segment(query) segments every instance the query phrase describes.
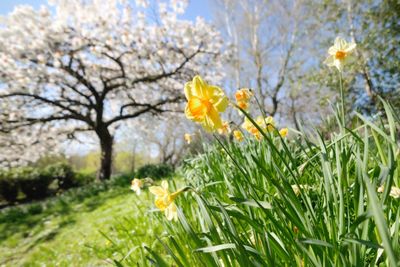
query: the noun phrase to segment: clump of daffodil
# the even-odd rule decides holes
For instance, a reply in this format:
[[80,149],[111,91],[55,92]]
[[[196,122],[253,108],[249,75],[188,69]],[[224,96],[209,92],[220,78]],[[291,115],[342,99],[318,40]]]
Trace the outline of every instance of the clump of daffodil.
[[237,104],[237,106],[244,110],[248,110],[249,106],[249,102],[253,94],[251,90],[247,88],[243,88],[236,91],[235,96]]
[[329,54],[328,58],[324,62],[327,66],[332,67],[336,67],[340,72],[343,70],[343,66],[347,63],[348,63],[356,47],[356,43],[352,42],[348,43],[342,38],[338,36],[335,40],[335,41],[333,46],[329,48],[328,53]]
[[240,142],[243,141],[244,138],[242,132],[239,130],[234,130],[233,133],[234,138],[238,141]]
[[192,142],[192,134],[186,133],[184,135],[184,139],[188,145],[189,144]]
[[222,127],[218,129],[218,133],[222,135],[227,135],[231,133],[231,131],[229,123],[230,122],[224,121],[223,120]]
[[[270,116],[263,118],[262,116],[258,116],[255,120],[255,123],[265,132],[273,132],[275,128],[275,123],[274,119]],[[242,125],[242,129],[243,128],[250,133],[258,140],[262,139],[262,135],[258,128],[246,117]]]
[[288,134],[288,128],[283,128],[279,130],[279,135],[282,137],[286,137]]
[[[389,194],[390,196],[397,199],[398,198],[400,198],[400,188],[393,186],[392,186]],[[384,187],[383,185],[379,187],[377,191],[380,193],[383,193],[384,191]]]
[[149,191],[156,196],[155,203],[156,207],[161,211],[164,211],[166,216],[167,220],[177,220],[177,207],[174,201],[178,196],[188,189],[187,187],[179,190],[173,193],[170,193],[168,189],[168,182],[164,180],[164,181],[161,182],[161,186],[153,186],[149,188]]
[[211,85],[207,84],[201,77],[196,75],[191,82],[186,83],[184,89],[186,98],[188,102],[185,109],[185,114],[187,118],[201,124],[207,131],[215,131],[222,127],[222,123],[219,112],[220,113],[225,111],[228,105],[228,100],[221,88]]

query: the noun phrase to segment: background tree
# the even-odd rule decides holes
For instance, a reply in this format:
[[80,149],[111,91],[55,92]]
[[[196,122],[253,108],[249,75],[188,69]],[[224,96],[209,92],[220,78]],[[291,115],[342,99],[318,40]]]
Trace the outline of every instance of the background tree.
[[[214,0],[216,11],[215,19],[216,23],[229,41],[232,47],[232,54],[228,63],[227,71],[231,74],[226,77],[233,77],[228,82],[233,88],[244,87],[252,87],[256,92],[263,110],[270,115],[294,121],[295,115],[304,111],[301,105],[292,106],[289,100],[302,98],[304,102],[312,102],[316,100],[305,93],[309,89],[304,86],[298,86],[292,87],[293,83],[298,83],[305,75],[309,68],[316,64],[308,52],[313,45],[310,36],[316,25],[311,18],[311,10],[305,1],[271,1],[249,0],[240,1],[224,0]],[[289,115],[287,111],[294,107],[298,109]],[[302,88],[302,92],[294,92],[300,87]],[[318,111],[309,111],[318,113]]]
[[217,32],[200,18],[195,23],[178,19],[178,15],[184,11],[185,3],[173,1],[169,4],[162,2],[157,6],[147,6],[146,1],[140,1],[133,7],[124,1],[111,0],[99,1],[68,0],[55,0],[53,14],[47,6],[37,10],[27,6],[20,6],[2,20],[0,30],[0,103],[5,102],[12,103],[0,113],[15,113],[19,116],[1,121],[0,128],[5,132],[29,129],[36,125],[45,125],[55,131],[55,129],[71,135],[82,132],[93,132],[98,138],[101,150],[101,167],[99,173],[99,179],[108,179],[111,173],[112,153],[115,130],[123,124],[125,120],[139,117],[145,114],[157,114],[172,110],[183,100],[182,89],[183,83],[199,72],[204,76],[212,75],[214,81],[219,79],[219,58],[222,42]]

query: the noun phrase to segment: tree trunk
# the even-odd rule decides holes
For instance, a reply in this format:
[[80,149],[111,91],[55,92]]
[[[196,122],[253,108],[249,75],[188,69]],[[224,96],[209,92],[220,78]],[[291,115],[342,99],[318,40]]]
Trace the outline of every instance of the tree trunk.
[[97,178],[101,181],[107,180],[111,177],[112,164],[113,136],[109,133],[108,129],[102,129],[104,130],[97,131],[98,136],[100,140],[101,156],[100,163],[101,163]]

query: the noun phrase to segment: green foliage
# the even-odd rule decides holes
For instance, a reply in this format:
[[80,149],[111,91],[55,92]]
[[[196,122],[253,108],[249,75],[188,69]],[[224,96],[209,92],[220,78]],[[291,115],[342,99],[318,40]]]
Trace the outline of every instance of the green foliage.
[[[102,183],[95,183],[82,187],[69,189],[60,195],[31,203],[10,207],[0,210],[0,266],[72,266],[103,266],[111,263],[110,257],[120,257],[119,250],[128,244],[140,248],[143,244],[160,251],[161,245],[153,243],[155,236],[161,234],[160,223],[147,213],[145,207],[151,204],[152,198],[146,193],[139,197],[129,190],[129,183],[122,186],[117,186],[118,176],[109,181]],[[138,249],[132,251],[130,259],[134,262],[141,262],[141,256]],[[114,243],[109,240],[119,240]]]
[[96,178],[96,177],[95,173],[88,173],[80,171],[74,173],[74,179],[77,185],[80,186],[84,186],[92,183],[95,182]]
[[136,172],[136,177],[141,178],[149,177],[156,180],[159,179],[171,177],[173,174],[173,169],[170,165],[164,164],[147,164],[138,169],[137,174]]
[[78,186],[78,181],[75,177],[75,172],[74,174],[72,167],[68,164],[63,162],[60,162],[53,164],[46,167],[45,171],[47,175],[52,177],[52,178],[57,180],[58,188],[64,190],[68,189],[72,187]]
[[26,168],[22,168],[16,169],[13,173],[14,179],[18,180],[21,190],[26,196],[29,199],[39,199],[47,197],[49,194],[49,186],[55,178],[45,169],[37,169],[29,167],[24,167]]
[[[358,121],[352,128],[335,133],[327,140],[316,134],[312,136],[302,133],[290,141],[266,134],[261,142],[249,139],[242,143],[221,141],[218,145],[210,148],[208,152],[186,162],[182,172],[186,183],[195,189],[177,198],[179,222],[168,222],[163,213],[154,213],[163,222],[166,233],[154,241],[163,246],[164,250],[147,249],[143,251],[150,263],[163,266],[166,260],[169,265],[184,266],[385,266],[398,266],[400,258],[400,201],[391,192],[391,186],[400,187],[400,149],[397,135],[400,123],[389,105],[383,102],[386,112],[387,122],[373,121],[358,114]],[[127,262],[119,260],[120,264],[128,266]],[[377,189],[381,186],[385,187],[383,191]],[[173,186],[173,190],[180,187]]]
[[9,174],[7,171],[0,171],[0,196],[4,198],[6,201],[10,202],[14,202],[17,198],[19,189],[18,185],[18,181],[11,176]]
[[57,162],[47,166],[43,166],[37,163],[36,167],[24,167],[12,169],[8,171],[2,171],[0,174],[0,192],[4,199],[9,202],[13,202],[17,199],[19,190],[21,190],[25,195],[27,200],[31,200],[44,198],[57,191],[63,191],[74,187],[86,185],[93,182],[95,178],[94,174],[76,173],[74,172],[71,166],[64,162]]

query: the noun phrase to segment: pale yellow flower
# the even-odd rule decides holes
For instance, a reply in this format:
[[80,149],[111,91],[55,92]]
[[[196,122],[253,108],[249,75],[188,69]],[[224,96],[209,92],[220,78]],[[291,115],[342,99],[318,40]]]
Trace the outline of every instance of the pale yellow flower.
[[172,193],[171,194],[168,190],[168,182],[164,180],[163,182],[162,180],[161,186],[153,186],[149,188],[149,191],[156,196],[155,203],[156,207],[162,211],[164,211],[166,216],[167,220],[177,220],[177,207],[175,203],[174,202],[175,198],[182,193],[185,189],[182,189],[176,192]]
[[245,118],[243,124],[240,126],[244,129],[249,132],[251,132],[249,131],[253,128],[255,128],[255,127],[251,121],[246,117]]
[[[397,199],[398,198],[400,198],[400,188],[393,186],[392,186],[389,194],[390,196]],[[384,191],[384,187],[383,185],[379,187],[377,191],[380,193],[383,193]]]
[[229,124],[229,122],[225,121],[222,123],[222,127],[218,129],[218,133],[222,135],[226,135],[230,134],[231,130]]
[[244,138],[242,132],[238,130],[234,130],[233,133],[234,138],[238,141],[240,142],[243,141]]
[[261,117],[263,116],[258,116],[255,121],[264,131],[270,132],[274,131],[275,127],[275,122],[272,116],[269,116],[265,118]]
[[243,101],[248,102],[253,95],[253,94],[250,89],[246,88],[243,88],[236,91],[235,96],[237,102]]
[[333,46],[329,48],[328,53],[329,54],[328,58],[324,62],[327,66],[331,67],[335,67],[340,71],[342,71],[343,67],[351,58],[351,56],[354,51],[356,47],[356,43],[352,42],[351,43],[347,43],[343,38],[339,37],[338,36],[335,40],[335,41]]
[[240,108],[246,111],[247,111],[249,107],[249,103],[245,101],[239,101],[237,104]]
[[142,180],[137,178],[134,178],[131,183],[131,190],[132,190],[138,195],[142,194],[141,193],[141,188],[143,188],[144,184]]
[[186,83],[184,89],[186,98],[188,102],[185,109],[185,114],[187,118],[201,124],[208,131],[214,131],[222,127],[222,122],[219,113],[224,112],[228,105],[228,100],[221,88],[211,85],[207,84],[200,76],[195,76],[191,82]]
[[184,138],[188,145],[189,144],[192,142],[192,135],[188,133],[185,133],[184,136]]
[[286,137],[288,133],[288,128],[282,128],[279,132],[279,133],[281,137]]

